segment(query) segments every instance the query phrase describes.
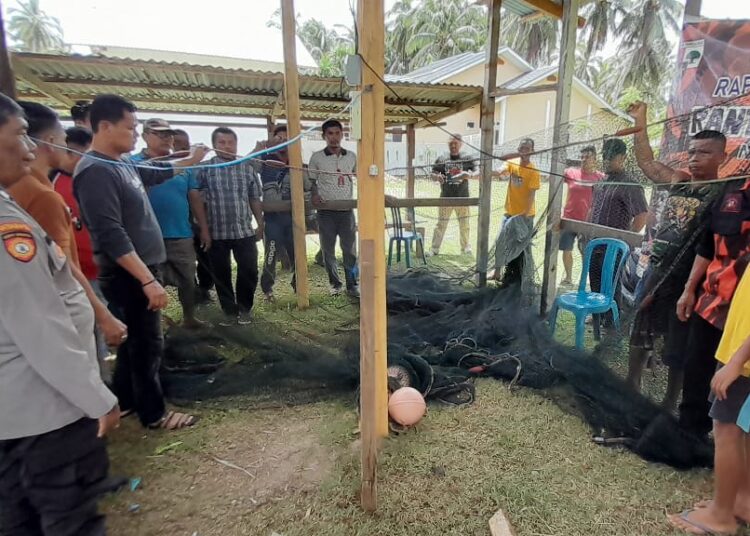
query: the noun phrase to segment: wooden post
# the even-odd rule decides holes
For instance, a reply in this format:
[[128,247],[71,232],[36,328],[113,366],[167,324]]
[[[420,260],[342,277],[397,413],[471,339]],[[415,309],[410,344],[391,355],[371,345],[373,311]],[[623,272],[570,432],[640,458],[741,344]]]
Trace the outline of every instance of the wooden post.
[[17,95],[16,90],[15,78],[10,60],[10,56],[7,44],[5,28],[2,12],[2,5],[0,2],[0,91],[12,99],[16,99]]
[[702,0],[687,0],[685,5],[684,18],[685,22],[692,22],[698,20],[701,16]]
[[[301,141],[289,145],[288,150],[290,168],[293,229],[297,302],[300,309],[309,307],[309,287],[307,263],[305,209]],[[284,93],[286,97],[287,130],[290,140],[300,134],[301,122],[299,103],[299,83],[296,53],[296,37],[294,0],[281,0],[284,49],[285,73]]]
[[272,136],[273,129],[275,128],[274,118],[270,115],[266,115],[266,127],[268,135],[268,139],[270,140]]
[[368,199],[359,208],[359,243],[361,255],[360,346],[360,365],[361,387],[360,392],[362,452],[361,461],[361,497],[363,509],[373,512],[377,506],[376,452],[381,439],[388,435],[387,396],[387,343],[386,280],[384,231],[385,227],[384,166],[385,127],[384,102],[385,87],[381,81],[384,71],[384,0],[358,0],[359,53],[363,59],[361,95],[361,138],[358,144],[358,199]]
[[489,155],[493,155],[494,145],[494,134],[495,100],[492,95],[496,88],[501,8],[502,0],[490,0],[488,22],[489,35],[486,51],[484,88],[481,104],[481,117],[480,121],[481,133],[481,178],[479,192],[480,203],[479,207],[478,228],[477,260],[478,282],[480,286],[486,285],[488,264],[491,208],[492,194],[492,161]]
[[[560,51],[558,86],[557,90],[553,139],[553,148],[567,145],[569,138],[567,128],[569,120],[573,78],[575,67],[575,57],[577,18],[579,0],[566,0],[563,5],[562,34]],[[559,252],[560,225],[564,192],[562,188],[562,176],[565,167],[564,160],[565,149],[552,151],[552,167],[549,182],[549,192],[543,282],[541,300],[541,314],[545,315],[555,299],[557,287],[557,268]]]
[[416,151],[415,142],[415,128],[414,124],[408,124],[406,128],[407,160],[407,171],[406,194],[406,198],[414,198],[415,194],[415,174],[414,163]]

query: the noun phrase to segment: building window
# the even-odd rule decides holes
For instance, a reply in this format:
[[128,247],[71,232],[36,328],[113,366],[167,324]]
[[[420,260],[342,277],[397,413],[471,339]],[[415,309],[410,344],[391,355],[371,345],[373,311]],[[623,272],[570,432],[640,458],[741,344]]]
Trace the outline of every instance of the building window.
[[475,122],[471,121],[472,122],[467,122],[467,128],[470,129],[474,129],[475,127]]

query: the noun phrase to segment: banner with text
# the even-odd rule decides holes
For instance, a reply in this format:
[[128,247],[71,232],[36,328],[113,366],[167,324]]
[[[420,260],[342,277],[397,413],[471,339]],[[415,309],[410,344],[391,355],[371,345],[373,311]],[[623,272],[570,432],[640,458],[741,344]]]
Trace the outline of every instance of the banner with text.
[[661,159],[670,165],[687,169],[689,139],[701,130],[718,130],[727,137],[729,157],[720,170],[720,176],[725,177],[744,175],[750,173],[750,20],[707,20],[684,25],[678,59],[678,68],[668,108],[668,116],[671,120],[667,122],[662,143]]

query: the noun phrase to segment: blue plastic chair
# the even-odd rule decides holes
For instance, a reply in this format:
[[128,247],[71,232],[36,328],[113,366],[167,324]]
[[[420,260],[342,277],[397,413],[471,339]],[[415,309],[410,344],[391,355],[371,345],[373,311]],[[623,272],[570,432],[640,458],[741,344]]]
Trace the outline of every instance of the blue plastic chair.
[[[421,257],[425,266],[427,263],[424,248],[423,238],[419,232],[405,230],[401,216],[401,211],[399,207],[391,207],[392,225],[392,231],[390,235],[388,261],[388,266],[391,266],[393,255],[393,245],[397,246],[396,259],[397,263],[401,261],[401,251],[402,243],[405,247],[405,260],[407,268],[411,268],[411,252],[412,244],[416,243],[420,247],[416,250],[421,253]],[[412,228],[417,224],[412,216]]]
[[[611,311],[616,329],[620,329],[619,309],[615,298],[615,294],[630,248],[626,243],[617,239],[605,238],[593,239],[588,243],[585,250],[583,267],[578,291],[562,294],[557,297],[550,313],[550,324],[553,335],[555,331],[558,312],[560,308],[573,312],[576,320],[576,347],[582,350],[584,345],[585,321],[589,315],[597,315]],[[601,292],[586,291],[592,255],[595,249],[602,246],[606,247],[602,269]],[[595,337],[599,340],[598,317],[594,317],[594,324]]]

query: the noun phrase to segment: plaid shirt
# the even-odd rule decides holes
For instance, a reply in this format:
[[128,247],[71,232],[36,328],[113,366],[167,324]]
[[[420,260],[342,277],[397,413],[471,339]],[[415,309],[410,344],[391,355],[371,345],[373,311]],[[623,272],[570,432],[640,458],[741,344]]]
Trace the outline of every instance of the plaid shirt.
[[750,260],[750,179],[740,188],[731,189],[721,197],[712,209],[709,232],[705,235],[703,243],[699,244],[697,252],[700,256],[711,260],[706,272],[706,278],[695,308],[699,315],[718,329],[724,329],[730,304],[738,284]]
[[[252,200],[260,200],[260,193],[257,180],[252,166],[248,161],[240,164],[219,168],[201,169],[198,174],[198,183],[206,201],[207,215],[211,237],[218,240],[231,239],[239,239],[254,236],[255,232],[252,226],[252,212],[249,205]],[[215,156],[206,163],[211,164],[221,163],[226,161]]]

